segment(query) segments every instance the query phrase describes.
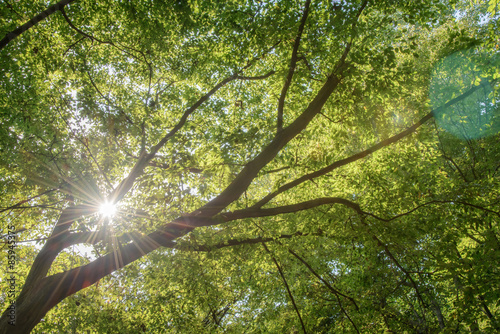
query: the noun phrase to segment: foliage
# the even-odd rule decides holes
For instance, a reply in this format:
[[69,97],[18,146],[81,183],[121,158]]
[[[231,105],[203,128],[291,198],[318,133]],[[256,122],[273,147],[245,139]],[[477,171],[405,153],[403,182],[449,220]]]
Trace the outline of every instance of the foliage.
[[[17,326],[10,326],[4,312],[0,332],[81,333],[197,333],[296,333],[381,332],[404,333],[495,332],[500,330],[500,241],[500,158],[498,9],[496,2],[423,0],[331,1],[100,1],[79,0],[54,3],[52,11],[0,48],[0,223],[3,246],[0,255],[2,269],[9,267],[9,254],[15,254]],[[9,34],[47,9],[47,1],[4,1],[0,10],[0,37]],[[10,306],[6,271],[1,273],[0,303],[5,310]],[[117,203],[118,213],[106,218],[98,209],[106,201]],[[11,247],[8,231],[15,232],[16,247]]]

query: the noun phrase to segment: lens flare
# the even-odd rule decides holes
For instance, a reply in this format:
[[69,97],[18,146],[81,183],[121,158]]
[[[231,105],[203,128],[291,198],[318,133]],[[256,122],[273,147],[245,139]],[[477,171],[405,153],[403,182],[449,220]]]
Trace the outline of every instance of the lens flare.
[[[438,62],[433,71],[429,96],[431,104],[434,109],[442,107],[434,116],[439,126],[456,137],[464,140],[475,139],[494,135],[500,131],[500,104],[495,93],[498,89],[498,84],[492,79],[496,73],[499,59],[498,54],[491,54],[481,50],[472,49],[456,52]],[[468,93],[464,98],[448,107],[443,107],[448,102],[461,95]]]
[[116,212],[116,205],[110,202],[104,202],[100,207],[100,208],[99,212],[104,216],[109,218],[113,216]]

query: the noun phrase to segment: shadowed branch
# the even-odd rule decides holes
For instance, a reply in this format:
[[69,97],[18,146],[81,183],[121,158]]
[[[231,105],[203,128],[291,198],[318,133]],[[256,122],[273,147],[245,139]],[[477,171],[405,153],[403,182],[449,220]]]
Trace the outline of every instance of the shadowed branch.
[[58,11],[62,11],[65,6],[76,0],[62,0],[57,3],[50,6],[45,10],[37,15],[21,26],[10,32],[5,35],[0,41],[0,50],[4,48],[7,44],[40,22],[44,20],[49,16],[54,13]]

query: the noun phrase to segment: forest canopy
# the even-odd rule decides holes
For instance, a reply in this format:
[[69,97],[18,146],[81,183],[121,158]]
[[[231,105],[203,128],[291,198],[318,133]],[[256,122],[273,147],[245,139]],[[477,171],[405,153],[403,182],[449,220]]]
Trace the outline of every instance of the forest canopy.
[[494,333],[500,332],[500,128],[499,89],[500,67],[498,1],[454,0],[300,0],[290,1],[114,0],[2,1],[0,7],[0,305],[4,310],[0,320],[0,333],[452,333],[469,332]]

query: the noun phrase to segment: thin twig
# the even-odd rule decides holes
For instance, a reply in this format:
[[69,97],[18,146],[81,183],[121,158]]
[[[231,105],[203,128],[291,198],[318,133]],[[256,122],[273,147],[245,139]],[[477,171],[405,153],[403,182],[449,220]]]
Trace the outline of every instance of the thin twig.
[[[342,293],[338,290],[334,288],[321,276],[301,257],[296,253],[290,249],[288,249],[289,253],[293,255],[295,257],[306,266],[309,271],[317,278],[335,295],[339,295],[347,299],[355,306],[356,310],[360,310],[356,302],[353,298]],[[357,327],[353,324],[355,328]]]
[[281,277],[294,307],[299,319],[304,333],[307,333],[306,329],[299,311],[296,304],[293,296],[291,292],[288,284],[281,268],[276,259],[272,254],[264,242],[262,244],[264,248],[271,257],[278,270]]
[[40,197],[49,193],[50,193],[60,189],[58,188],[53,188],[55,189],[50,189],[43,192],[37,195],[31,197],[27,199],[21,201],[11,206],[0,209],[0,213],[10,210],[18,208],[22,205],[32,200]]

